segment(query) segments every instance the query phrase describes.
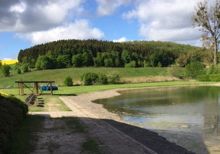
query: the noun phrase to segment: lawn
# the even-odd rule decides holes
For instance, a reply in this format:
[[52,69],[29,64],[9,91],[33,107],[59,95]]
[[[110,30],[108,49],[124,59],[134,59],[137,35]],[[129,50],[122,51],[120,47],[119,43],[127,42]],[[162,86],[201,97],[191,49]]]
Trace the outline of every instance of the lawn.
[[158,76],[171,76],[169,72],[169,68],[150,68],[152,67],[144,68],[105,68],[87,67],[85,68],[75,68],[57,69],[49,70],[35,71],[23,74],[15,74],[10,77],[3,77],[0,72],[0,88],[16,87],[15,81],[18,80],[53,80],[55,81],[57,85],[63,85],[64,79],[68,76],[72,77],[75,83],[79,81],[81,77],[84,73],[89,72],[108,74],[119,74],[122,79],[127,78],[147,77]]

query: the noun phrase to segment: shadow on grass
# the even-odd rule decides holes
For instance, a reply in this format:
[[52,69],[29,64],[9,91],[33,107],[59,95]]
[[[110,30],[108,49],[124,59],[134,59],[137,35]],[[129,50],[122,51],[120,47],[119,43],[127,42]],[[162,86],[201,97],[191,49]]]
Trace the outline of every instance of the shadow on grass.
[[[67,125],[68,129],[78,130],[77,132],[83,133],[87,133],[90,129],[82,121],[87,121],[88,123],[95,124],[105,124],[107,123],[139,142],[159,154],[191,154],[193,153],[180,146],[170,142],[165,138],[160,136],[156,133],[152,131],[131,125],[107,119],[96,119],[80,117],[79,118],[73,117],[64,117],[60,118],[55,118],[55,120],[60,120],[64,121]],[[36,137],[34,139],[34,134],[38,131],[42,131],[43,127],[42,126],[44,119],[42,116],[29,116],[23,127],[17,132],[17,136],[12,143],[13,151],[22,151],[23,153],[28,152],[33,149],[37,142],[38,141]],[[90,152],[99,151],[94,153],[100,153],[100,150],[95,149],[101,147],[96,145],[101,143],[93,141],[90,137],[89,140],[82,145],[81,144],[82,151],[86,151]],[[201,145],[198,146],[204,146],[203,153],[209,153],[204,143],[201,140]],[[43,116],[49,116],[48,114]],[[96,127],[96,125],[91,126]],[[91,134],[94,136],[96,134]],[[73,133],[75,132],[77,131],[73,131]],[[59,140],[59,138],[56,139]]]

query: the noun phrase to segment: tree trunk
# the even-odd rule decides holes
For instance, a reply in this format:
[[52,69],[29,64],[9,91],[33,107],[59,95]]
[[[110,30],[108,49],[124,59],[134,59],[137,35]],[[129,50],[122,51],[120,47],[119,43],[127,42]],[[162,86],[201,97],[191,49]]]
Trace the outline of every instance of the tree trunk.
[[217,57],[218,49],[218,40],[215,40],[214,45],[214,57],[213,61],[214,65],[217,65],[218,61],[218,55]]

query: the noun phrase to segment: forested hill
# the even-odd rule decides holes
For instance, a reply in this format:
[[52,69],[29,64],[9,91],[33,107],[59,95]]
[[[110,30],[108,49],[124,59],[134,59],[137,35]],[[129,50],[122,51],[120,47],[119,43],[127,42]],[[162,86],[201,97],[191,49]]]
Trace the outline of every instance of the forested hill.
[[[27,49],[21,50],[18,56],[19,62],[25,63],[29,63],[34,68],[37,64],[40,68],[41,61],[45,61],[47,55],[47,61],[49,57],[51,65],[40,69],[47,69],[52,67],[61,68],[71,66],[79,67],[82,66],[96,66],[117,67],[121,67],[127,65],[129,66],[140,67],[145,65],[145,61],[149,65],[155,65],[168,66],[173,63],[174,63],[177,58],[183,53],[194,50],[202,50],[199,48],[188,45],[182,45],[174,43],[169,42],[139,41],[119,43],[111,42],[107,41],[89,40],[60,40],[62,41],[57,41],[39,45],[37,45]],[[157,61],[151,61],[152,57],[154,60],[156,56]],[[57,63],[53,65],[52,63]]]

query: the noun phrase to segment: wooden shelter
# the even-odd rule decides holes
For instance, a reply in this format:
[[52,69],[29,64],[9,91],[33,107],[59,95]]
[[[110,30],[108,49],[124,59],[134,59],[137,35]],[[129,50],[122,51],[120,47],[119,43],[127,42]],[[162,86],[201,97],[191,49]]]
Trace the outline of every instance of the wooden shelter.
[[[14,82],[18,84],[19,94],[20,95],[24,95],[24,88],[26,88],[30,90],[30,92],[31,90],[33,94],[39,95],[39,92],[40,84],[47,84],[50,88],[50,92],[52,96],[53,94],[53,90],[52,86],[54,82],[55,84],[55,81],[16,81]],[[32,86],[29,85],[32,84]]]

